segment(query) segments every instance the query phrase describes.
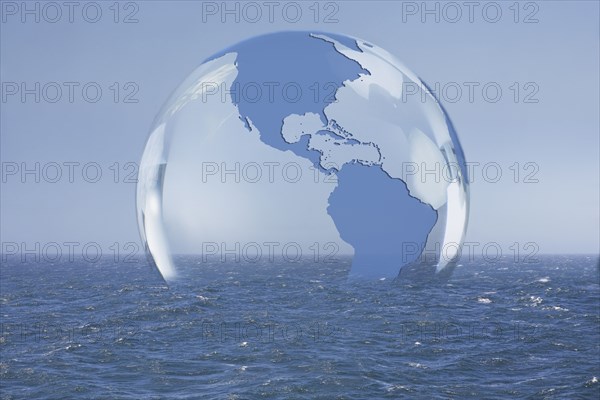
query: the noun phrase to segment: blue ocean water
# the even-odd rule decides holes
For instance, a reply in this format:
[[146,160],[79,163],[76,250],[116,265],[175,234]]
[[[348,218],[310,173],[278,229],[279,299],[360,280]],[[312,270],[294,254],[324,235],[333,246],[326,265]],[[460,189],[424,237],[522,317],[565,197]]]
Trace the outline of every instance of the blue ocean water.
[[93,264],[78,261],[55,264],[6,259],[0,270],[0,399],[163,399],[225,398],[230,399],[312,399],[441,398],[512,399],[517,398],[596,399],[600,398],[600,297],[598,256],[538,256],[538,263],[514,263],[509,257],[493,265],[479,260],[462,262],[448,282],[432,284],[385,281],[345,281],[349,266],[348,259],[333,266],[308,264],[299,266],[218,264],[200,271],[193,257],[179,258],[189,266],[178,283],[167,286],[142,258],[119,264],[108,258]]

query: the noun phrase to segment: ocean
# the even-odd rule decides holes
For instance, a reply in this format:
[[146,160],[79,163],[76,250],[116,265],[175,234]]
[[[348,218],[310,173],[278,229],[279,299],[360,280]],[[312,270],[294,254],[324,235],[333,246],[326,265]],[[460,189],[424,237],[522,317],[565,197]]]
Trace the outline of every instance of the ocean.
[[600,265],[597,256],[538,256],[535,263],[515,263],[509,256],[493,264],[480,259],[462,261],[447,282],[347,281],[349,259],[333,265],[269,265],[215,264],[202,269],[192,256],[180,256],[177,262],[187,265],[177,282],[167,285],[143,257],[117,262],[108,257],[94,263],[77,260],[59,263],[22,262],[20,258],[3,260],[0,272],[0,399],[462,399],[600,399]]

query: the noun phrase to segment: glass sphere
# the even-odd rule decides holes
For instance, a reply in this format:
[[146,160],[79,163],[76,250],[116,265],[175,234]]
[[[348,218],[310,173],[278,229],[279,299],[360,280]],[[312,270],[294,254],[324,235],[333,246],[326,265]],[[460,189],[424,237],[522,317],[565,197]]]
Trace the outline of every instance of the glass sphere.
[[243,41],[205,60],[176,90],[157,117],[150,134],[140,164],[137,199],[139,229],[148,254],[166,280],[174,279],[187,266],[219,268],[235,264],[252,264],[282,268],[316,264],[328,269],[337,260],[348,259],[348,276],[368,278],[396,278],[401,271],[436,277],[451,272],[459,256],[468,218],[468,178],[462,149],[447,114],[426,85],[388,52],[362,40],[336,34],[297,31],[268,34]]

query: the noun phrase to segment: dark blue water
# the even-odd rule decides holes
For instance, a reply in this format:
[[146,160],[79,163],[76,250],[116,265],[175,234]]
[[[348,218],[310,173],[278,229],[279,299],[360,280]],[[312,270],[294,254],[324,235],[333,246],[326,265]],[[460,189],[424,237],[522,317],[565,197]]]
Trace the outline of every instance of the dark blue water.
[[600,288],[597,256],[547,256],[532,264],[464,262],[447,283],[431,285],[384,281],[346,283],[347,266],[304,265],[293,267],[219,265],[220,273],[200,273],[194,268],[184,271],[183,281],[167,287],[145,261],[116,264],[108,260],[94,264],[71,262],[55,265],[7,260],[1,267],[0,302],[0,391],[2,399],[45,399],[86,398],[103,399],[216,398],[239,399],[286,398],[358,399],[395,398],[598,399],[600,395]]

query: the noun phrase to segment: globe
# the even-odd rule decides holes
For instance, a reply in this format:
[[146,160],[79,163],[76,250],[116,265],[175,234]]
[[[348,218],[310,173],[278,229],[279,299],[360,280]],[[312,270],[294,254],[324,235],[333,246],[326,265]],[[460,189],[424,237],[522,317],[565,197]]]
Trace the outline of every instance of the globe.
[[136,196],[139,228],[148,256],[166,280],[175,280],[185,267],[222,269],[235,265],[297,269],[299,277],[309,263],[327,269],[346,259],[348,278],[389,279],[416,276],[433,279],[450,274],[458,261],[468,219],[469,191],[465,159],[451,120],[426,84],[388,52],[366,41],[338,34],[294,31],[268,34],[243,41],[208,58],[184,80],[168,100],[154,122],[141,159]]

